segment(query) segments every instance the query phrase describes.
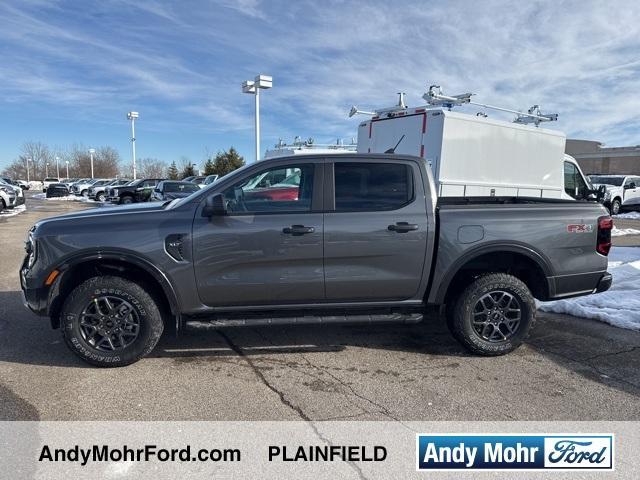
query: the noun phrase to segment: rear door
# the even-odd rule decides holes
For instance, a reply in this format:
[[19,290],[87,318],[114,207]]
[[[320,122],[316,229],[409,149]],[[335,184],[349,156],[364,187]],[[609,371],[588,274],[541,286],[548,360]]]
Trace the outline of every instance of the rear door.
[[325,178],[325,233],[324,244],[325,288],[327,301],[377,301],[410,299],[418,293],[423,271],[427,241],[427,220],[425,194],[420,170],[417,164],[411,161],[380,159],[346,158],[335,160],[327,164],[327,174]]

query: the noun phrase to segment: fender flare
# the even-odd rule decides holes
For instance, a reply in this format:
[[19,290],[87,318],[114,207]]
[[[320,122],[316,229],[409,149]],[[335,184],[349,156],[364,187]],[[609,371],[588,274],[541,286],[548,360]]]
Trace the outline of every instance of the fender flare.
[[551,262],[541,253],[526,244],[497,242],[478,247],[466,252],[448,269],[442,278],[436,294],[435,301],[436,304],[443,304],[446,296],[447,291],[454,277],[467,263],[479,257],[487,254],[505,252],[521,254],[533,261],[543,272],[547,280],[547,287],[549,295],[553,294],[555,287],[549,278],[554,276],[554,272]]
[[79,252],[59,263],[52,270],[57,269],[62,273],[61,278],[66,271],[78,265],[89,261],[110,260],[115,260],[126,263],[129,263],[141,269],[150,275],[157,281],[166,297],[170,307],[171,312],[179,321],[180,315],[180,302],[173,286],[164,273],[155,265],[150,261],[139,255],[126,251],[122,251],[114,249],[84,252]]

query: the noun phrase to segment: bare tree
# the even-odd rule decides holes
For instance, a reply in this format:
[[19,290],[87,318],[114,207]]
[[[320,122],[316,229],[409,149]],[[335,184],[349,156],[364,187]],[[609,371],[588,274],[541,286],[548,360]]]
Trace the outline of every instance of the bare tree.
[[154,158],[144,158],[138,160],[137,165],[137,173],[140,178],[164,178],[166,174],[168,166],[167,162]]

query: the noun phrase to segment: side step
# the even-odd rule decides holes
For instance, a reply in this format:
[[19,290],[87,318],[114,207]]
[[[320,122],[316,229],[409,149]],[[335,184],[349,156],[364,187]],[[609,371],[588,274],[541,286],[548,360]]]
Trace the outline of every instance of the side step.
[[253,326],[276,325],[299,325],[322,324],[343,324],[355,323],[359,324],[384,323],[417,323],[423,320],[423,313],[396,313],[346,314],[336,315],[311,315],[289,316],[251,317],[230,317],[226,318],[218,317],[212,319],[200,318],[187,318],[185,322],[185,326],[200,327],[230,327]]

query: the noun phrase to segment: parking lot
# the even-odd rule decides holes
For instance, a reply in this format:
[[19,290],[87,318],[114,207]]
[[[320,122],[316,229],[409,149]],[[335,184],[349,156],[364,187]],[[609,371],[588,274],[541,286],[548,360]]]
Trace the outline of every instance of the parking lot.
[[[419,325],[330,326],[223,329],[197,328],[176,337],[167,336],[150,356],[131,366],[118,369],[92,369],[68,351],[58,331],[50,329],[47,319],[33,315],[22,306],[18,275],[27,230],[41,218],[81,208],[92,208],[95,204],[37,199],[29,192],[26,212],[0,220],[0,418],[15,420],[175,420],[182,419],[243,420],[350,419],[381,420],[640,420],[640,332],[618,329],[599,322],[561,315],[539,313],[538,323],[526,345],[510,355],[489,359],[469,355],[452,339],[442,321],[432,316]],[[640,245],[640,236],[616,237],[615,244]],[[615,222],[619,228],[640,228],[640,221]]]

